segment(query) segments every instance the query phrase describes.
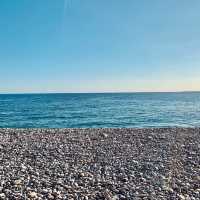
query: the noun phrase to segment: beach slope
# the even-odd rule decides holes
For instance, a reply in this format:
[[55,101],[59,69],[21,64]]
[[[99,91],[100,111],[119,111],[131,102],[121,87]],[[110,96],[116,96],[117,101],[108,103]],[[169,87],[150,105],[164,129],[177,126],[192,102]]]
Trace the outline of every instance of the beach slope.
[[152,129],[104,129],[0,129],[0,199],[72,199],[76,200],[101,199],[115,200],[122,199],[199,199],[200,197],[200,128],[174,128]]

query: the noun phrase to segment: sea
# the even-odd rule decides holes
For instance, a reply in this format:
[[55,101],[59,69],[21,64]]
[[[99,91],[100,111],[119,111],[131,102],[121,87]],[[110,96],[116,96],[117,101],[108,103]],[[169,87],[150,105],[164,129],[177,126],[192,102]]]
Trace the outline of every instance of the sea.
[[115,128],[131,128],[168,127],[200,127],[200,92],[179,92],[177,93],[71,93],[49,94],[0,94],[0,127],[3,128],[100,128],[104,127]]

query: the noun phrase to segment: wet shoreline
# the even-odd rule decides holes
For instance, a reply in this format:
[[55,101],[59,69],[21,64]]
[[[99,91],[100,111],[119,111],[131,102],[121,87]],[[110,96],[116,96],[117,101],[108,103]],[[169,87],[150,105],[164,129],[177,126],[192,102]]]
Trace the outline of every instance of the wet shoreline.
[[106,199],[111,200],[124,199],[198,199],[200,196],[200,128],[174,128],[140,129],[118,128],[114,129],[108,128],[106,129],[0,129],[0,199],[72,199]]

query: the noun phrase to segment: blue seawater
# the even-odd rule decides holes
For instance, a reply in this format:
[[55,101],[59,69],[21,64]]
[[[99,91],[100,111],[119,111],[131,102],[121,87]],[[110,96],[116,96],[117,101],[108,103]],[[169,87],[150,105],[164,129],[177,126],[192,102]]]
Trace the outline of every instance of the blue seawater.
[[200,93],[196,92],[183,92],[181,93],[105,93],[61,94],[0,94],[0,127],[25,128],[81,128],[116,127],[137,127],[141,128],[146,127],[172,127],[176,126],[183,127],[200,127]]

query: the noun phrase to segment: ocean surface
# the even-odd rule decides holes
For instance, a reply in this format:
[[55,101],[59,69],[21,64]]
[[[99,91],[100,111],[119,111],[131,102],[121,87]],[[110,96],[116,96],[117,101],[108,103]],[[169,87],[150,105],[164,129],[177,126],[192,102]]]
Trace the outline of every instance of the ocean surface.
[[200,127],[200,93],[196,92],[183,93],[105,93],[71,94],[0,94],[0,127],[25,128],[29,128],[33,127],[38,128],[75,128],[73,127],[82,128],[113,127],[172,127],[176,126],[181,127]]

